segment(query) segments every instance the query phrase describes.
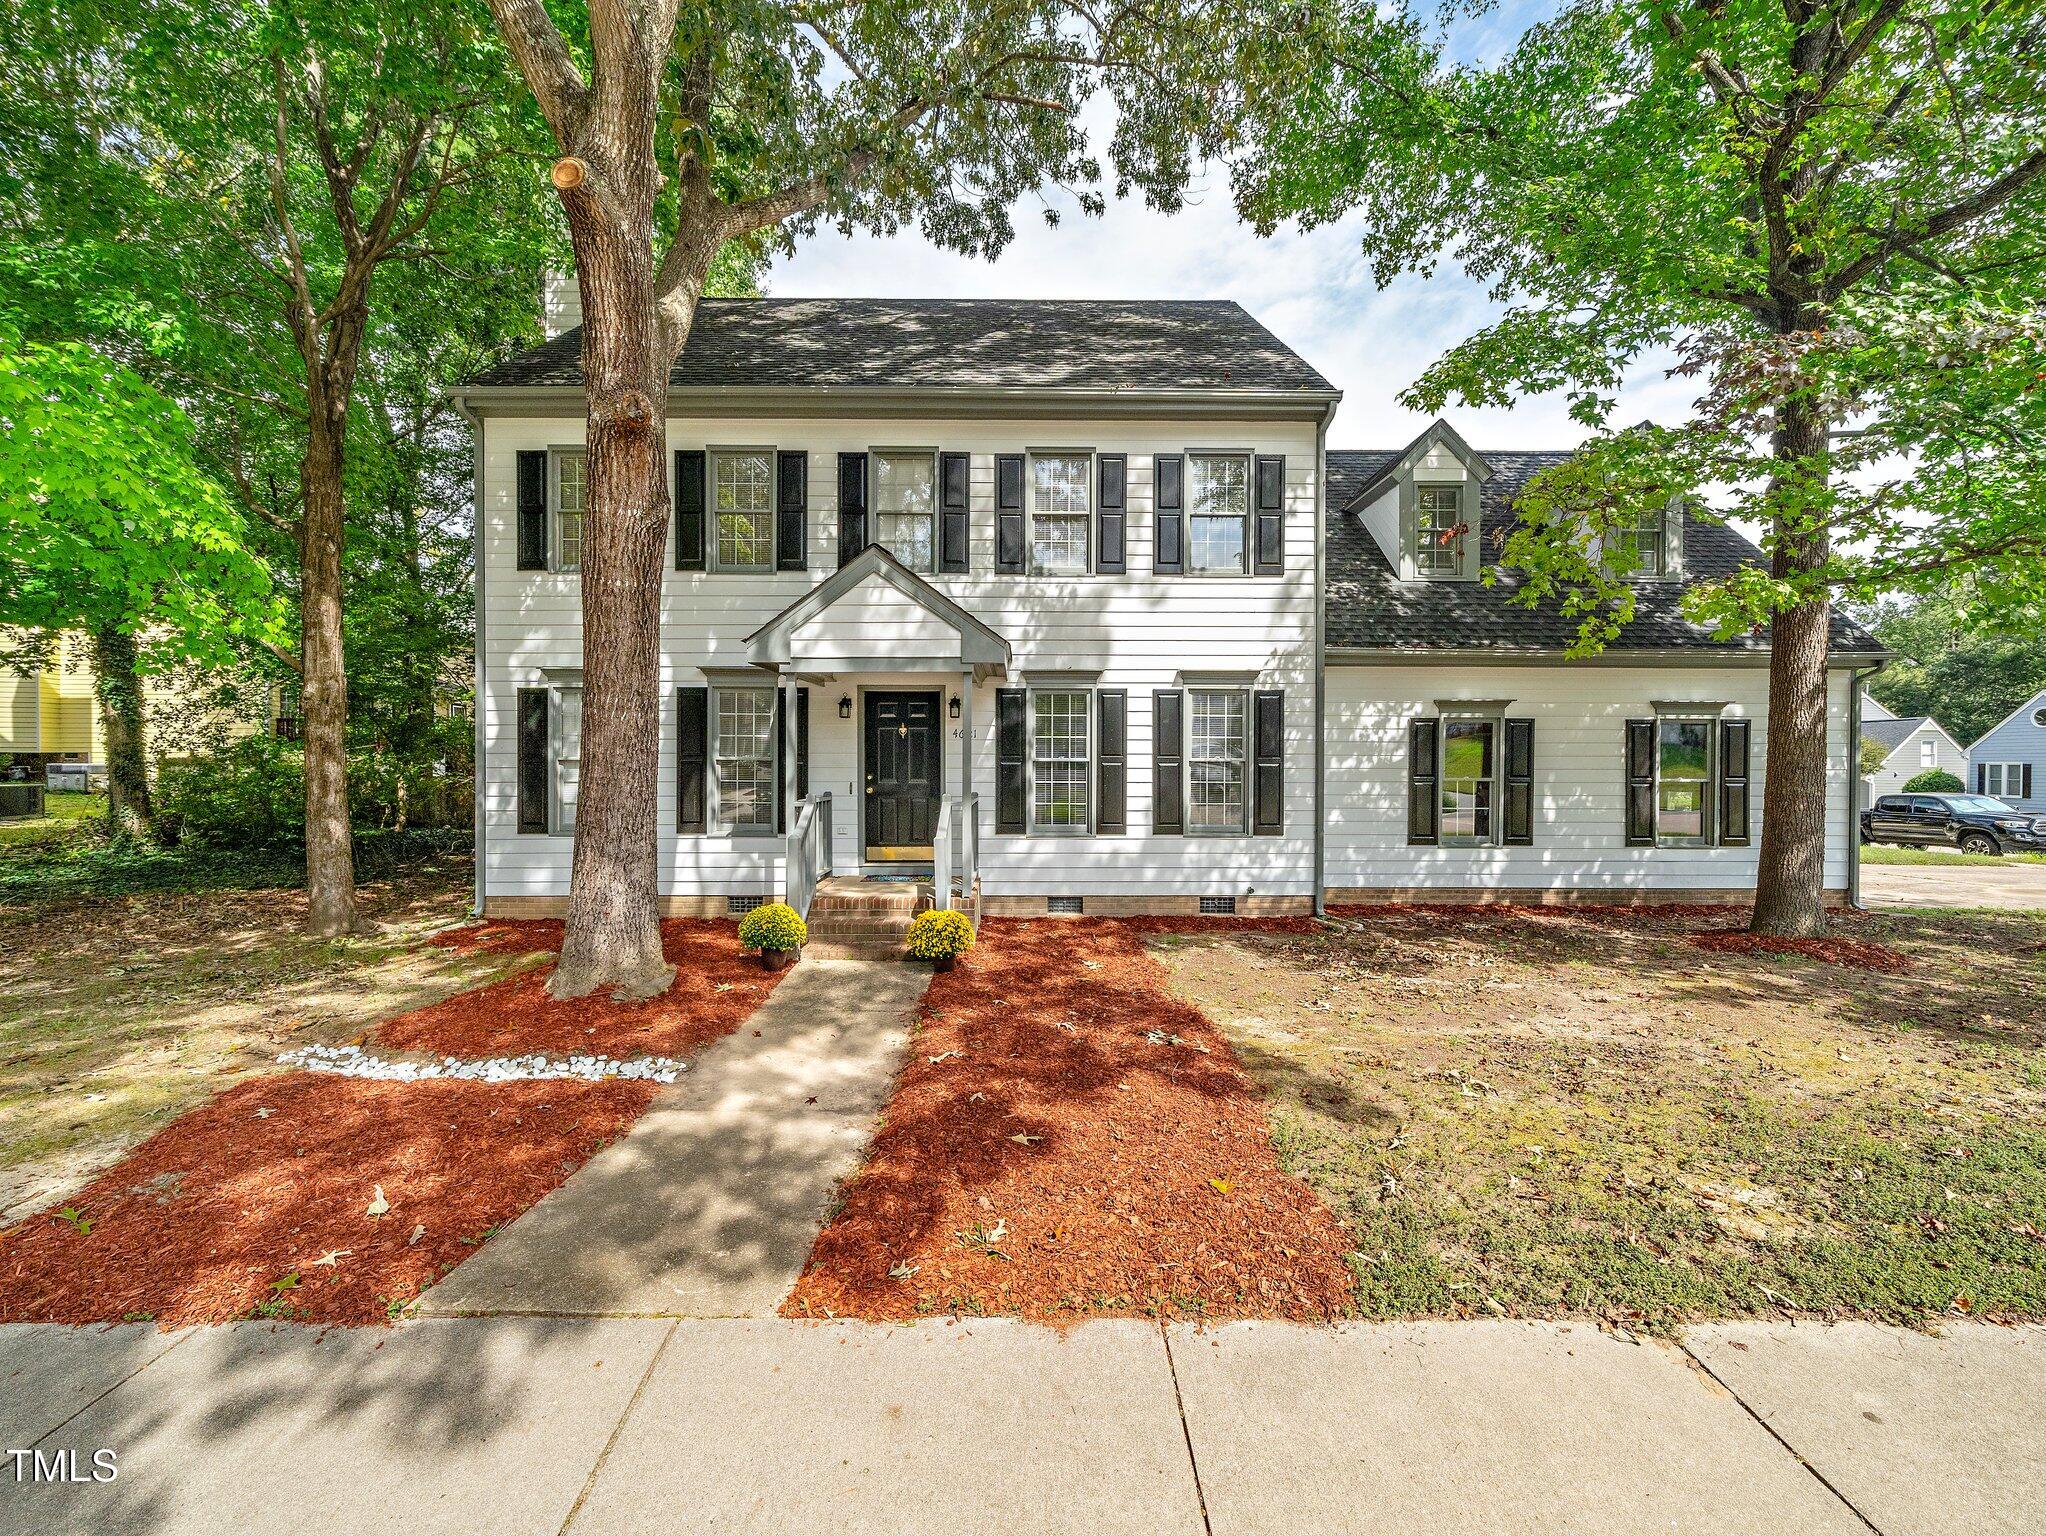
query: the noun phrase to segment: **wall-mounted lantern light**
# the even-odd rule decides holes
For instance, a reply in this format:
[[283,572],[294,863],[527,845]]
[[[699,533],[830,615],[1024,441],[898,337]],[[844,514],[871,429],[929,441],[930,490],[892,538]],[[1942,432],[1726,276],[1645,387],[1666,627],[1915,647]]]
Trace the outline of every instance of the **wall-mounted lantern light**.
[[961,698],[957,695],[953,695],[950,699],[948,708],[949,718],[955,721],[961,719]]
[[853,702],[850,696],[841,696],[838,706],[838,715],[841,720],[850,720],[852,715]]

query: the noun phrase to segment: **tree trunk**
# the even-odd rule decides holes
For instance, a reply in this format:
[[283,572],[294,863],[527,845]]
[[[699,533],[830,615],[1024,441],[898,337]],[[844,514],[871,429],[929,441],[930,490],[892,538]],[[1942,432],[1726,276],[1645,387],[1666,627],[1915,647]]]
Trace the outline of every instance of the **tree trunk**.
[[346,771],[347,700],[342,621],[343,484],[345,396],[337,403],[316,378],[309,390],[309,436],[302,464],[301,607],[302,707],[306,802],[307,932],[330,938],[358,930]]
[[675,971],[663,958],[658,911],[658,817],[660,601],[669,508],[665,422],[669,350],[662,342],[650,235],[654,177],[649,132],[642,159],[637,145],[603,155],[604,164],[626,167],[600,201],[587,186],[562,191],[577,260],[584,315],[582,363],[587,386],[588,490],[582,528],[583,686],[581,769],[569,902],[563,947],[548,990],[556,997],[577,997],[608,987],[614,997],[647,997],[667,990]]
[[[1772,627],[1765,797],[1755,907],[1750,931],[1777,936],[1814,936],[1824,932],[1824,870],[1828,772],[1827,666],[1829,657],[1831,602],[1821,587],[1814,594],[1776,617]],[[1809,479],[1809,464],[1828,449],[1828,424],[1803,399],[1791,398],[1780,409],[1772,446],[1781,469],[1776,488]],[[1829,539],[1822,522],[1810,532],[1779,522],[1772,558],[1772,572],[1780,579],[1815,570],[1830,558]]]
[[153,812],[146,760],[146,713],[137,664],[137,648],[133,634],[114,625],[96,626],[91,635],[96,692],[106,737],[109,775],[109,821],[118,833],[144,835],[153,828]]

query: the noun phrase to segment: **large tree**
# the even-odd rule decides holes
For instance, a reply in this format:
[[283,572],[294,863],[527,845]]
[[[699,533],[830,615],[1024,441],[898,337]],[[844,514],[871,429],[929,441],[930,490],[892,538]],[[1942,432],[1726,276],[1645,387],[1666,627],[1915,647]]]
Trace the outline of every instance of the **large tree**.
[[664,470],[667,375],[688,336],[715,254],[731,241],[757,249],[784,244],[825,221],[889,233],[914,221],[933,242],[967,253],[994,253],[1009,239],[1011,203],[1048,182],[1078,188],[1082,207],[1099,208],[1101,170],[1079,116],[1089,97],[1106,90],[1119,113],[1108,148],[1121,191],[1138,189],[1159,207],[1173,207],[1198,155],[1221,149],[1257,66],[1244,52],[1256,35],[1244,8],[1198,0],[1092,6],[1049,0],[963,6],[942,0],[815,4],[808,0],[601,0],[554,15],[542,0],[490,0],[492,10],[561,150],[551,178],[567,216],[581,288],[590,480],[582,557],[585,737],[566,938],[550,987],[557,995],[658,993],[672,982],[656,926],[659,600],[669,491]]
[[[2038,7],[1950,0],[1578,0],[1527,33],[1497,66],[1415,66],[1410,35],[1391,48],[1372,11],[1363,40],[1340,14],[1316,22],[1331,62],[1265,111],[1260,151],[1239,180],[1241,205],[1262,225],[1363,212],[1364,243],[1381,280],[1451,258],[1509,305],[1501,317],[1432,365],[1407,394],[1413,405],[1508,404],[1519,392],[1563,389],[1593,436],[1576,462],[1533,485],[1504,558],[1527,570],[1526,601],[1563,603],[1583,615],[1582,650],[1603,646],[1631,609],[1630,584],[1607,531],[1675,498],[1761,527],[1768,566],[1693,595],[1692,610],[1728,631],[1768,625],[1772,650],[1765,810],[1754,927],[1796,935],[1822,928],[1829,641],[1835,597],[1935,585],[1968,571],[2009,600],[2036,586],[2046,565],[2041,320],[2046,287],[2045,15]],[[1704,389],[1696,412],[1680,427],[1614,429],[1611,419],[1627,371],[1670,354]]]

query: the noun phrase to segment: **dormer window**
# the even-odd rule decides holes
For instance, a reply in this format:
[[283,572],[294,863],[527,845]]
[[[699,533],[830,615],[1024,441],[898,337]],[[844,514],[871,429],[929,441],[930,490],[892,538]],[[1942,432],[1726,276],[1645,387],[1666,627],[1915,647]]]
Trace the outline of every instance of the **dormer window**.
[[1416,486],[1416,519],[1415,558],[1417,573],[1424,577],[1457,577],[1463,573],[1466,543],[1469,532],[1463,509],[1463,486],[1456,484],[1421,484]]
[[1628,573],[1635,576],[1658,577],[1667,574],[1670,567],[1668,531],[1669,511],[1665,508],[1649,508],[1638,511],[1633,518],[1618,530],[1618,546],[1632,558]]

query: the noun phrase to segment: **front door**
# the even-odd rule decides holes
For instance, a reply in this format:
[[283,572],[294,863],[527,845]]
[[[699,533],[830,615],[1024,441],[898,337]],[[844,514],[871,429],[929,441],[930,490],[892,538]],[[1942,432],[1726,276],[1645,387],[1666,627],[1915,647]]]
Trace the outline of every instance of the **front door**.
[[868,861],[930,862],[941,794],[942,774],[939,728],[940,695],[934,692],[871,692],[864,694],[865,852]]

